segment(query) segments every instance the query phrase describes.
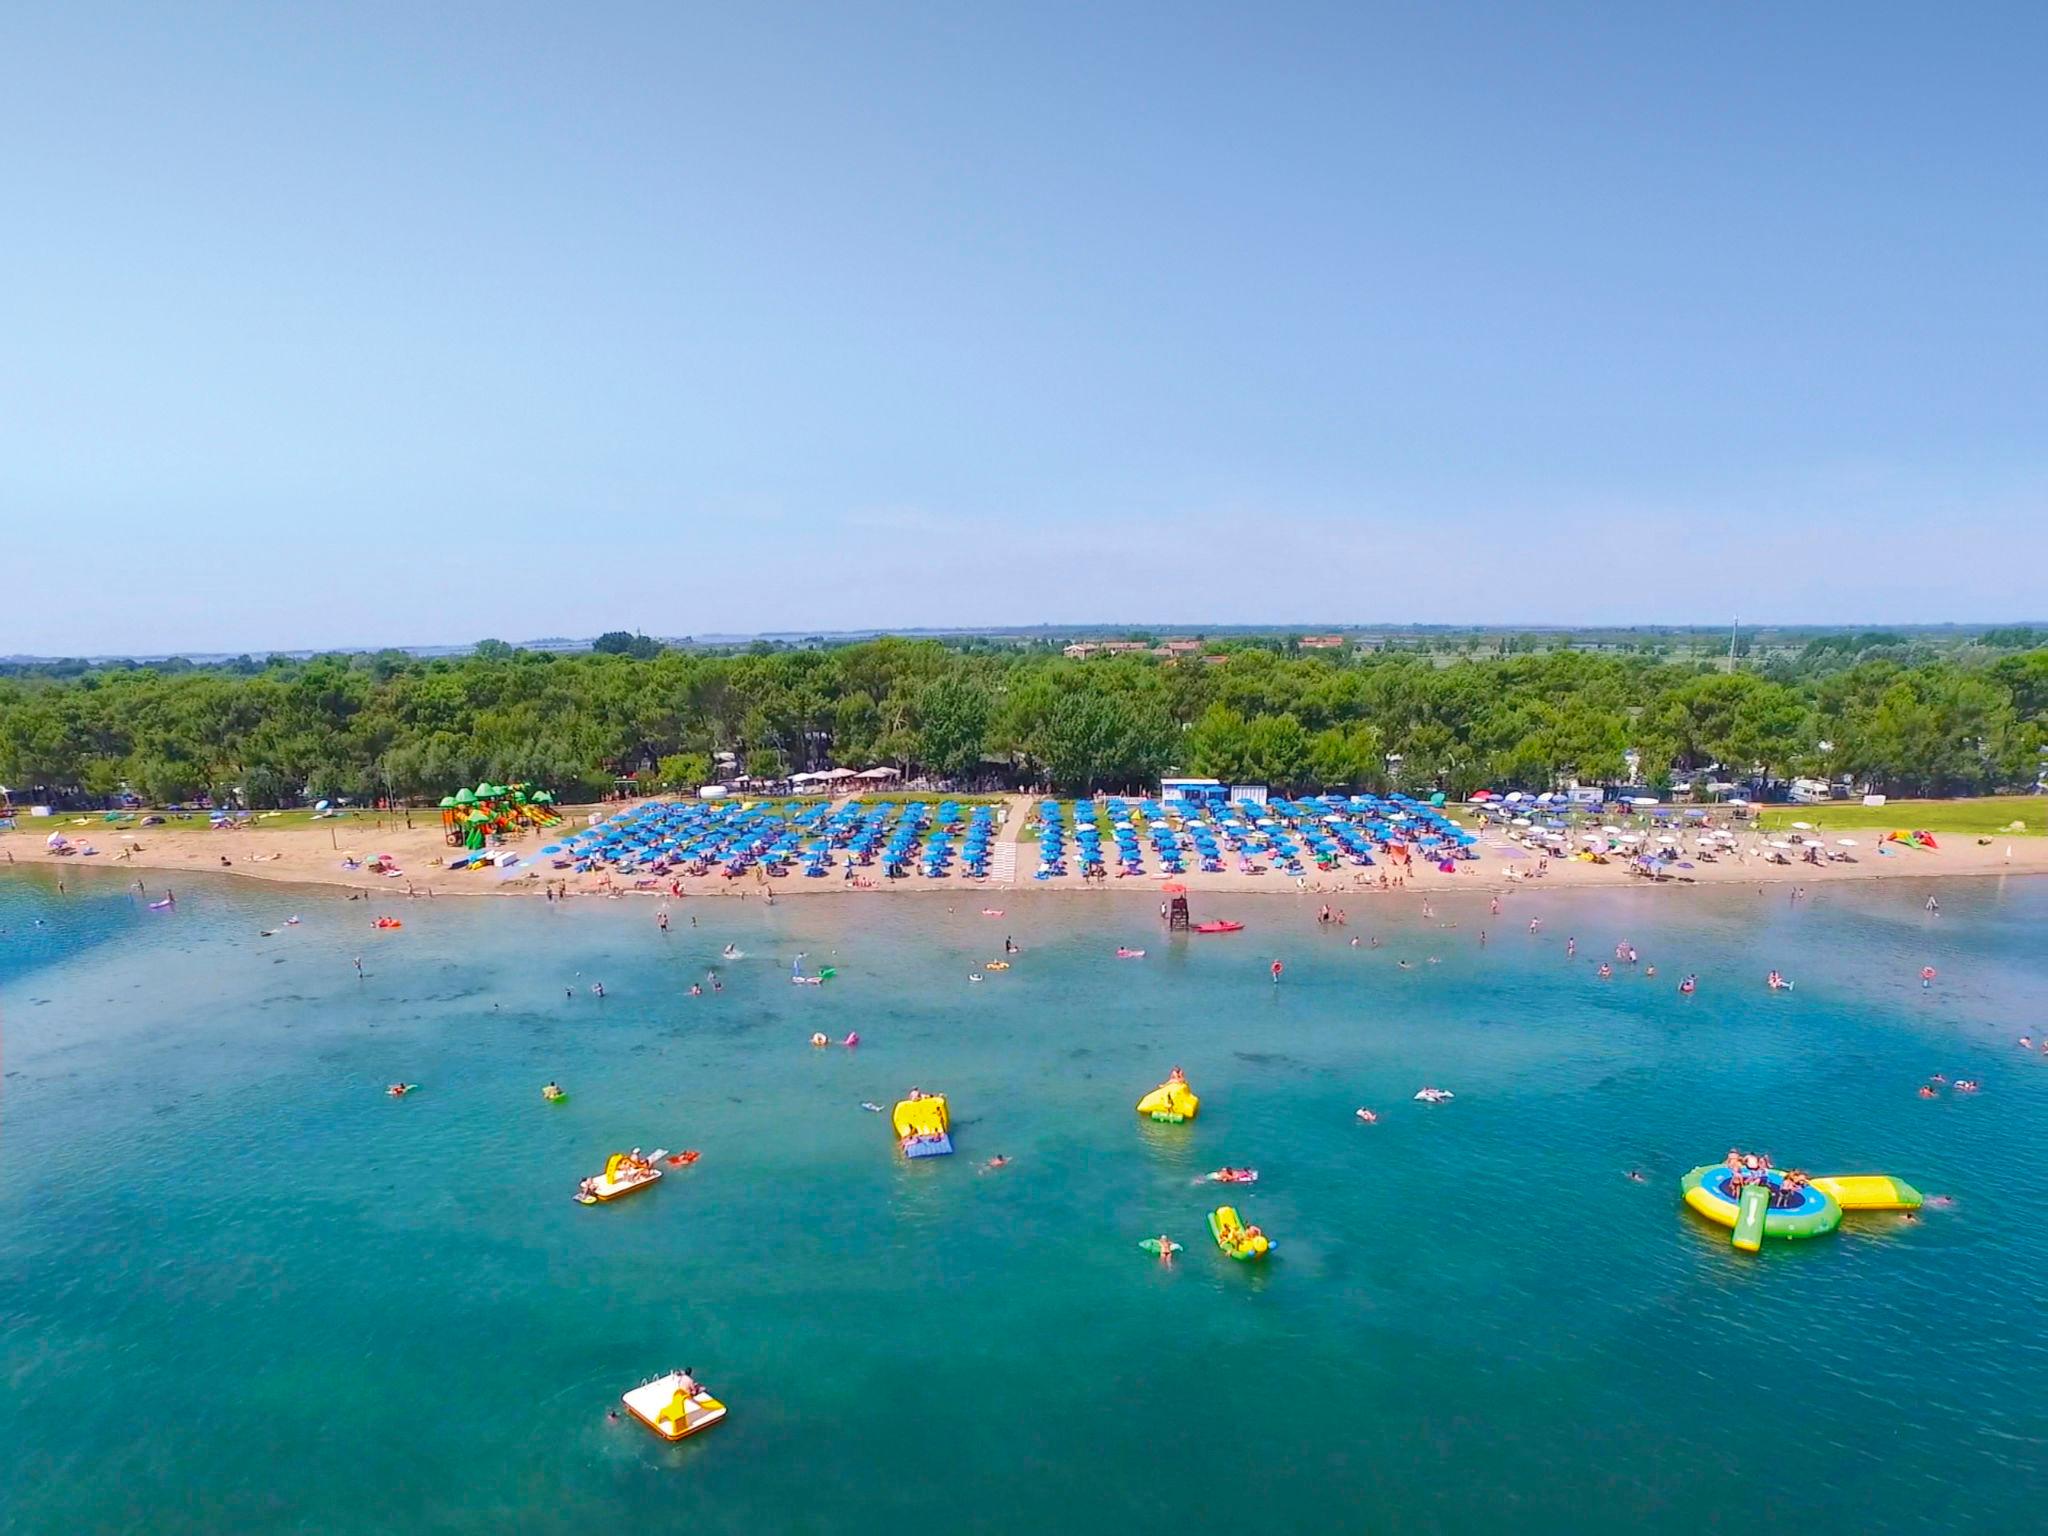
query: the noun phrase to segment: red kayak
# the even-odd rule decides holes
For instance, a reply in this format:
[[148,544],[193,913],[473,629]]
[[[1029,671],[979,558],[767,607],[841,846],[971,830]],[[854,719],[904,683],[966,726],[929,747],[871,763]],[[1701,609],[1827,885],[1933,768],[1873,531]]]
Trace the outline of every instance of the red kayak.
[[1214,920],[1193,925],[1191,932],[1202,934],[1216,934],[1238,932],[1244,928],[1244,923],[1228,920]]

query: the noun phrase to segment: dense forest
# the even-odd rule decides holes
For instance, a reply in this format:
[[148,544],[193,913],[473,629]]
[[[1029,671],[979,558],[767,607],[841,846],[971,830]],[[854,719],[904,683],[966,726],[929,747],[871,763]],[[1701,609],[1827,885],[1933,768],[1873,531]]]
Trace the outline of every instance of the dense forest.
[[589,653],[551,654],[486,641],[468,656],[422,660],[400,651],[207,666],[18,667],[0,678],[0,784],[98,799],[129,790],[155,803],[234,794],[260,808],[324,797],[428,799],[482,778],[546,783],[568,799],[596,798],[623,771],[665,787],[688,788],[720,776],[719,752],[762,779],[817,766],[886,763],[952,780],[1058,788],[1137,787],[1175,770],[1296,788],[1530,788],[1622,778],[1632,750],[1643,782],[1842,775],[1894,794],[1970,794],[2034,783],[2048,736],[2048,651],[1980,643],[1923,654],[1884,635],[1819,637],[1797,652],[1727,661],[1573,649],[1481,655],[1347,648],[1308,653],[1287,642],[1229,642],[1169,660],[1144,652],[1071,661],[1051,649],[889,638],[839,646],[712,654],[617,634]]

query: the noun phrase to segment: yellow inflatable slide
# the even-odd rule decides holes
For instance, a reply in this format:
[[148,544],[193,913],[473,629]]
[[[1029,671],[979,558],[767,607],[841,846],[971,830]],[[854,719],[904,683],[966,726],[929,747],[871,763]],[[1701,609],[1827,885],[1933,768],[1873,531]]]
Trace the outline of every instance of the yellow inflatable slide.
[[1176,1074],[1141,1098],[1136,1105],[1137,1112],[1154,1120],[1170,1123],[1181,1123],[1195,1117],[1200,1101],[1183,1077]]
[[905,1156],[911,1158],[949,1154],[953,1150],[949,1135],[950,1125],[947,1101],[944,1096],[927,1094],[897,1102],[893,1111],[892,1124]]

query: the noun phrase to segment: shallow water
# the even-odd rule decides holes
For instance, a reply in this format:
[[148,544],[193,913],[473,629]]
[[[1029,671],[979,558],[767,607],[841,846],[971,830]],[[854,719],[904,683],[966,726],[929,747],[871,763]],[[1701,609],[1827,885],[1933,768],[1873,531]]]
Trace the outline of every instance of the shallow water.
[[[372,934],[365,906],[321,892],[189,881],[168,914],[82,875],[61,898],[46,878],[0,879],[0,1431],[5,1531],[789,1531],[1105,1529],[1141,1521],[1397,1532],[2039,1529],[2048,1369],[2037,1285],[2048,1268],[2048,1062],[2012,1044],[2048,1027],[2048,881],[1945,882],[1937,919],[1916,883],[1831,887],[1794,906],[1781,891],[1516,894],[1501,917],[1447,902],[1435,924],[1371,898],[1335,933],[1293,898],[1217,900],[1252,926],[1236,937],[1166,940],[1147,897],[1014,895],[988,920],[980,897],[681,903],[665,936],[648,903],[402,902],[403,932]],[[1836,1236],[1744,1258],[1679,1206],[1678,1177],[1735,1141],[1817,1171],[1890,1171],[1958,1202],[1917,1222],[1852,1217]],[[676,1448],[606,1414],[624,1388],[687,1363],[732,1405],[727,1423]],[[1228,1162],[1263,1171],[1238,1203],[1281,1244],[1264,1269],[1229,1264],[1207,1242],[1200,1172]],[[952,1096],[958,1156],[906,1164],[863,1099],[889,1103],[914,1083]],[[615,1206],[573,1205],[575,1181],[630,1144],[702,1148],[702,1162]],[[1190,1127],[1140,1122],[1131,1103],[1178,1061],[1204,1099]],[[1933,1070],[1984,1079],[1978,1096],[1916,1099]],[[1593,975],[1624,936],[1660,974]],[[1026,949],[1011,972],[966,982],[1009,932]],[[797,950],[840,974],[818,989],[787,982]],[[1188,1246],[1170,1269],[1135,1248],[1162,1230]],[[859,1050],[811,1050],[811,1031],[862,1033]],[[1410,1099],[1427,1082],[1458,1095],[1435,1109]],[[1773,997],[1760,979],[1775,964],[1799,985]],[[724,993],[684,995],[713,966]]]

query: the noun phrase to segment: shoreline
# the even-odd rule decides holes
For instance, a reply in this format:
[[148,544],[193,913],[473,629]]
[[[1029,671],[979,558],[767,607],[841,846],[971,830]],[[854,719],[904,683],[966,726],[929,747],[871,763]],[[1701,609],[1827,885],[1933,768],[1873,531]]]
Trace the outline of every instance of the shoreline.
[[[1258,894],[1362,902],[1383,897],[1498,895],[1537,890],[1796,885],[1817,886],[1836,882],[2048,874],[2048,836],[1949,837],[1939,849],[1879,853],[1876,835],[1862,828],[1852,863],[1765,862],[1763,832],[1744,832],[1736,853],[1659,881],[1635,875],[1619,857],[1605,865],[1554,859],[1540,878],[1534,853],[1508,847],[1494,831],[1481,831],[1478,859],[1447,875],[1419,862],[1386,888],[1377,883],[1391,865],[1293,876],[1189,873],[1083,881],[1077,873],[1042,881],[1031,877],[1035,844],[1020,840],[1031,797],[1011,796],[998,841],[1014,847],[1017,873],[1010,879],[929,879],[919,874],[855,887],[836,876],[814,881],[795,874],[771,882],[758,871],[734,881],[715,875],[667,878],[641,886],[609,875],[517,866],[510,872],[452,872],[433,862],[450,852],[438,824],[397,825],[390,816],[321,824],[219,831],[189,825],[120,830],[92,818],[52,817],[0,834],[0,867],[58,876],[84,868],[96,879],[120,875],[152,885],[151,876],[218,875],[253,881],[347,890],[372,900],[525,896],[539,900],[551,885],[561,897],[653,896],[665,900],[886,896],[1002,897],[1024,893],[1157,895],[1170,877],[1185,887],[1191,901]],[[346,855],[390,855],[403,873],[393,878],[341,865]],[[51,831],[103,848],[96,856],[53,854],[44,844]],[[538,835],[514,850],[528,857],[548,843]],[[608,808],[583,806],[572,811],[576,823]]]

